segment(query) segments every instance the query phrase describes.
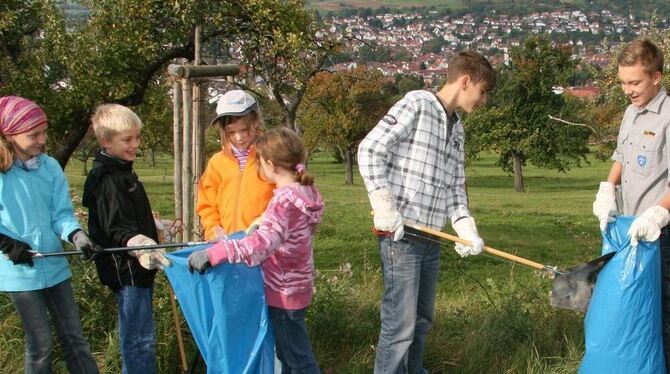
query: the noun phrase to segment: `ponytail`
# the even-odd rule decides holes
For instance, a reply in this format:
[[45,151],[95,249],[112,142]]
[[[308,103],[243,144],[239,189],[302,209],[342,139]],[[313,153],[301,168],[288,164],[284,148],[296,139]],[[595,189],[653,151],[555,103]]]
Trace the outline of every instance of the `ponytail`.
[[298,163],[295,167],[298,182],[302,185],[306,185],[309,186],[313,185],[314,181],[314,177],[309,173],[305,170],[305,165],[301,163]]

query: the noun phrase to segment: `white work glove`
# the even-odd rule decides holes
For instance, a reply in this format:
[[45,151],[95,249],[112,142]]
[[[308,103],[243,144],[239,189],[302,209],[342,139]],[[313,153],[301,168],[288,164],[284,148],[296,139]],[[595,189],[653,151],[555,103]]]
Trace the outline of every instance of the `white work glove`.
[[466,240],[470,241],[473,245],[466,245],[459,243],[455,243],[455,251],[462,257],[466,257],[472,255],[477,255],[481,253],[484,247],[484,242],[479,235],[473,217],[465,217],[452,222],[452,226],[460,238]]
[[140,254],[136,256],[141,266],[148,270],[160,269],[161,271],[167,267],[171,266],[171,262],[165,255],[165,250],[161,248],[152,250],[138,251]]
[[628,234],[630,238],[630,243],[633,247],[637,246],[639,240],[650,242],[657,240],[659,238],[662,228],[668,224],[670,220],[670,215],[668,210],[658,205],[656,205],[649,208],[634,220],[629,229]]
[[616,203],[615,190],[614,184],[607,182],[601,182],[600,185],[599,190],[596,195],[596,199],[593,203],[593,214],[600,220],[600,230],[605,231],[608,223],[616,221],[614,217],[618,214]]
[[383,232],[393,232],[393,241],[400,241],[404,234],[404,227],[402,217],[398,211],[395,204],[395,199],[388,189],[384,189],[372,191],[369,195],[369,197],[374,214],[374,226],[376,230]]
[[[148,270],[161,269],[171,266],[171,262],[164,256],[165,252],[164,249],[154,249],[152,250],[141,250],[129,251],[129,253],[137,258],[141,266]],[[140,246],[157,245],[157,244],[153,239],[141,234],[139,234],[129,239],[127,243],[128,247]]]
[[[142,246],[157,245],[156,241],[144,235],[140,234],[139,234],[132,237],[127,241],[126,246],[129,247]],[[135,252],[140,252],[138,251],[132,251]]]

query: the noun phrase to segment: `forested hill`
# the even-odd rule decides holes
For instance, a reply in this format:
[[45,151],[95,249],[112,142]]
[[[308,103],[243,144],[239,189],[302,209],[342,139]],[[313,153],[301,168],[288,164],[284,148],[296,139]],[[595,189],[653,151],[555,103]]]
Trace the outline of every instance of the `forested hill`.
[[393,8],[434,8],[441,11],[457,14],[466,12],[488,14],[493,11],[511,15],[525,15],[530,13],[566,9],[580,10],[584,12],[608,10],[618,14],[625,15],[632,14],[636,17],[649,17],[655,10],[660,18],[670,17],[670,1],[662,0],[562,0],[555,1],[539,0],[427,0],[420,1],[412,0],[372,0],[368,1],[352,0],[306,0],[306,7],[318,9],[320,13],[335,12],[356,12],[369,7],[373,13],[386,12]]

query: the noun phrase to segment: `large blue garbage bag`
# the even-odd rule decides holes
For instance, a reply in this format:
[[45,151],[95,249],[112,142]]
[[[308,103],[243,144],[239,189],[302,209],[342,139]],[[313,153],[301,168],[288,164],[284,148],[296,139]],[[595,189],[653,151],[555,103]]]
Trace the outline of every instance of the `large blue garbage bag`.
[[167,255],[173,265],[165,270],[189,327],[207,367],[207,374],[274,373],[274,338],[268,316],[260,267],[249,267],[243,264],[224,264],[208,269],[204,275],[189,273],[187,267],[187,256],[194,251],[204,249],[208,245],[202,245],[174,252]]
[[662,337],[661,290],[661,274],[659,241],[650,243],[640,241],[638,247],[631,247],[627,232],[635,217],[625,216],[617,218],[616,222],[609,224],[603,238],[602,255],[616,250],[616,255],[607,263],[598,276],[588,311],[585,320],[585,336],[586,350],[579,373],[636,374],[648,373],[659,374],[666,374]]

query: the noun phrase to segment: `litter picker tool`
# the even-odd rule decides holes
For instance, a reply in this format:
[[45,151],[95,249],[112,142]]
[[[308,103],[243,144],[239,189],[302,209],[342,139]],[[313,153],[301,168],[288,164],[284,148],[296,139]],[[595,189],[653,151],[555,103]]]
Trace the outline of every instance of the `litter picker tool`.
[[[585,312],[588,308],[593,290],[598,274],[609,260],[614,256],[615,252],[609,253],[587,263],[575,266],[564,271],[558,270],[557,266],[549,266],[514,255],[486,246],[483,250],[490,254],[540,270],[544,270],[553,273],[552,288],[550,302],[551,306]],[[410,232],[409,235],[420,239],[432,241],[440,241],[431,238],[436,237],[463,244],[470,245],[469,241],[460,238],[440,231],[411,224],[404,224],[408,227],[431,236],[417,235]]]
[[[214,244],[214,242],[204,241],[198,242],[169,243],[164,244],[150,245],[141,246],[127,247],[106,248],[102,250],[102,253],[107,253],[122,252],[140,250],[149,250],[169,248],[175,248],[188,247],[206,244]],[[80,255],[83,253],[80,251],[62,251],[64,252],[43,253],[33,252],[33,258],[41,258],[59,256]]]
[[578,310],[584,312],[588,309],[589,304],[596,281],[598,275],[607,262],[617,253],[615,252],[610,252],[587,263],[575,266],[566,270],[565,273],[555,275],[552,285],[551,298],[551,305],[557,307],[567,309]]
[[[540,270],[544,270],[549,271],[555,274],[563,273],[558,270],[556,266],[552,266],[546,265],[520,257],[491,247],[485,246],[484,251],[495,256],[499,257],[518,263]],[[464,240],[457,236],[451,235],[438,230],[411,224],[405,224],[406,227],[409,227],[418,231],[451,241],[467,245],[471,245],[470,241]]]

